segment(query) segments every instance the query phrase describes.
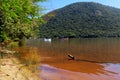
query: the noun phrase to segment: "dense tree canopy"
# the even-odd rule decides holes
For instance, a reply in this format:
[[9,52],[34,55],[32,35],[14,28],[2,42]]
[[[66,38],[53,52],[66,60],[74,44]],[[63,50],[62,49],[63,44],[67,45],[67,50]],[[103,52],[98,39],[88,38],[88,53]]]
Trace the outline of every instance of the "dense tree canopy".
[[19,38],[19,39],[25,37],[30,37],[35,35],[33,34],[37,32],[34,30],[38,30],[36,29],[39,23],[40,26],[42,21],[43,21],[40,16],[41,16],[40,13],[40,11],[44,10],[38,5],[37,6],[37,2],[41,2],[46,0],[0,0],[0,41],[3,41],[8,38],[12,39]]
[[[46,24],[43,25],[43,27],[40,27],[40,37],[52,37],[50,38],[59,37],[119,37],[120,35],[120,9],[115,8],[103,5],[98,3],[90,2],[77,2],[79,3],[74,3],[70,5],[66,6],[62,8],[49,13],[44,16],[44,17],[47,21]],[[53,16],[48,16],[52,14]]]

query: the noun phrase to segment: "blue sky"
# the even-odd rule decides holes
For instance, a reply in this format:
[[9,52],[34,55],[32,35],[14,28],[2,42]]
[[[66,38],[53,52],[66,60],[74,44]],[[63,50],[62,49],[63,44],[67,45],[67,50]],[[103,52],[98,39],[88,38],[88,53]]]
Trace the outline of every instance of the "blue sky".
[[120,0],[49,0],[47,1],[39,4],[41,5],[45,8],[47,9],[44,11],[46,13],[59,8],[63,7],[72,3],[79,2],[95,2],[99,3],[110,6],[118,8],[120,8]]

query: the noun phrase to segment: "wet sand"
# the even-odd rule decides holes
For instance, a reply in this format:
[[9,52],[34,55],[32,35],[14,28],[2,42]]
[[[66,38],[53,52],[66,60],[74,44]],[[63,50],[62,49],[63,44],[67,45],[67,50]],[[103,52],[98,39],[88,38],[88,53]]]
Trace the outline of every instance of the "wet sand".
[[45,64],[43,64],[38,68],[41,70],[40,75],[42,79],[43,80],[120,80],[120,64],[111,64],[113,63],[100,64],[96,63],[84,62],[80,61],[82,62],[71,61],[67,61],[63,63],[61,62],[62,63],[57,63],[53,62]]

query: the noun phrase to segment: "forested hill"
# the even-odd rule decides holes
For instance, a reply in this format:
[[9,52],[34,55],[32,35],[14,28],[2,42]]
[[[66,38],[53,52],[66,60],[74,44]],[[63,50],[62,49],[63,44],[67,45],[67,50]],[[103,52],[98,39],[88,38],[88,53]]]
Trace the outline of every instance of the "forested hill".
[[57,37],[57,38],[66,37],[120,37],[120,9],[104,5],[98,3],[90,2],[77,2],[79,3],[74,3],[70,5],[66,6],[62,8],[49,13],[44,16],[44,17],[47,22],[41,27],[40,28],[40,37],[48,37],[52,38]]

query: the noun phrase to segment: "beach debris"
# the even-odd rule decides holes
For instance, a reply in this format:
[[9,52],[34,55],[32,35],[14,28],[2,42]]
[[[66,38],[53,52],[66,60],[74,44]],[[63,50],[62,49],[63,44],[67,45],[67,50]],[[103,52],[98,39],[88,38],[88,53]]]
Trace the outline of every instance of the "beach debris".
[[16,53],[16,51],[11,51],[6,49],[2,49],[1,51],[0,49],[0,57],[3,58],[3,56],[4,56],[8,57],[13,56],[14,53]]
[[7,54],[11,54],[16,52],[17,51],[12,51],[8,50],[4,49],[6,50],[0,50],[1,53]]

